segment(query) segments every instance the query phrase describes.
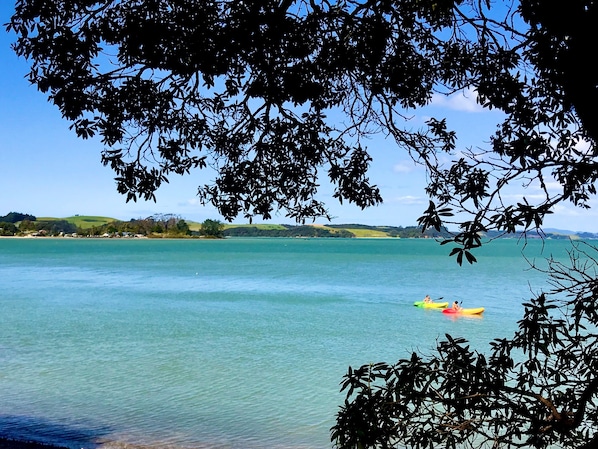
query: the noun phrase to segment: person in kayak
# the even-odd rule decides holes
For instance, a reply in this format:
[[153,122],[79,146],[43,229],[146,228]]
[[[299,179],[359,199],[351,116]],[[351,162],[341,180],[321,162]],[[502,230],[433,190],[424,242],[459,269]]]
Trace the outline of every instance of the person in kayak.
[[432,300],[429,295],[426,295],[423,301],[425,303],[431,303],[432,301]]
[[452,305],[452,310],[453,308],[456,312],[457,311],[461,310],[461,307],[457,301],[454,301]]

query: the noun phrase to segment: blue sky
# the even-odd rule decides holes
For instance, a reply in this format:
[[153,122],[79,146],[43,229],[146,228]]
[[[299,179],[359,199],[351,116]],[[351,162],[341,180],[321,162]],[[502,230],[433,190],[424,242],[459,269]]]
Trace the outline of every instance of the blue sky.
[[[0,192],[0,216],[12,211],[27,213],[39,216],[67,217],[75,214],[108,216],[123,220],[144,217],[157,213],[173,213],[190,220],[221,219],[213,208],[200,206],[195,195],[198,186],[204,177],[197,173],[181,177],[174,177],[156,192],[157,202],[126,202],[125,197],[117,193],[112,171],[101,164],[100,154],[103,147],[99,140],[80,140],[68,129],[69,123],[62,119],[58,110],[47,101],[46,97],[26,81],[27,65],[25,60],[17,58],[9,47],[15,36],[7,34],[2,26],[0,33],[0,153],[1,161]],[[426,178],[423,169],[416,167],[407,155],[392,144],[381,139],[372,143],[369,150],[374,158],[369,179],[380,187],[384,201],[382,205],[364,210],[345,204],[339,205],[331,196],[331,189],[322,189],[320,199],[325,201],[337,224],[358,223],[377,225],[406,226],[414,225],[428,203],[424,190]],[[498,113],[482,110],[476,106],[474,94],[464,95],[460,94],[449,98],[438,97],[431,106],[414,114],[411,125],[416,129],[430,116],[447,117],[448,125],[457,131],[461,148],[485,143],[499,120]],[[598,232],[597,207],[589,211],[579,210],[569,204],[560,207],[545,222],[546,227],[572,230]],[[0,24],[6,23],[13,11],[13,1],[7,0],[0,3]],[[286,217],[280,215],[273,218],[273,223],[291,223]]]

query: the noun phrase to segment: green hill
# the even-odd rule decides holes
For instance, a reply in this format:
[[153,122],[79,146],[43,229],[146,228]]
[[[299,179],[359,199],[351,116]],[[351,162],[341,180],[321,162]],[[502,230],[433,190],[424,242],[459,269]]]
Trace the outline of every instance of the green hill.
[[114,218],[97,216],[92,216],[76,215],[74,216],[61,218],[51,217],[37,217],[37,221],[55,221],[64,220],[75,225],[76,226],[83,229],[88,229],[92,227],[98,227],[116,221],[121,221]]
[[363,238],[430,238],[445,237],[450,234],[444,229],[440,232],[429,230],[422,234],[421,228],[415,226],[407,227],[373,226],[355,224],[331,225],[333,224],[321,225],[237,225],[231,224],[225,226],[224,235],[232,237],[341,237],[350,238],[354,237]]

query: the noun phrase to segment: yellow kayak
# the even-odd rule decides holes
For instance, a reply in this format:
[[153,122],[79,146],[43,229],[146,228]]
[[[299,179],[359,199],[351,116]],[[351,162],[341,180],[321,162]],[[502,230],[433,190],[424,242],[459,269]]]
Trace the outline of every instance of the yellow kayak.
[[443,310],[443,313],[457,315],[478,315],[483,313],[485,309],[486,308],[480,307],[478,308],[462,308],[458,310],[451,308],[447,308]]
[[443,309],[447,307],[448,307],[448,302],[434,302],[416,301],[415,303],[414,301],[414,306],[422,308],[439,308]]

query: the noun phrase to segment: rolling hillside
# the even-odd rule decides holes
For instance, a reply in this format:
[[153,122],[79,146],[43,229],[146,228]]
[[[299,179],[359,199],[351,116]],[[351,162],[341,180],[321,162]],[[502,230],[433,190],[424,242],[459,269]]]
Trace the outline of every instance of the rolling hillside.
[[97,226],[98,227],[112,222],[119,221],[119,220],[110,217],[92,216],[75,215],[75,216],[61,218],[51,217],[37,217],[37,221],[53,221],[64,220],[75,225],[83,229],[88,229],[92,227]]

